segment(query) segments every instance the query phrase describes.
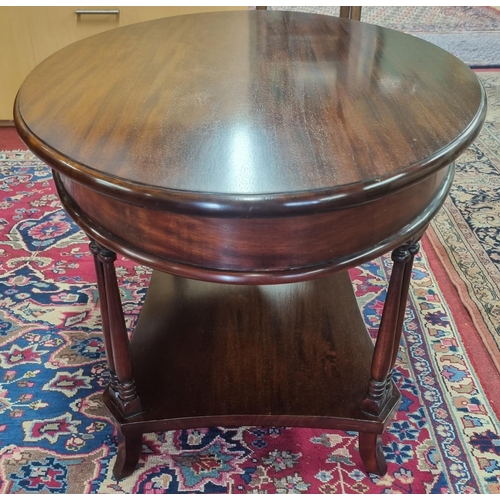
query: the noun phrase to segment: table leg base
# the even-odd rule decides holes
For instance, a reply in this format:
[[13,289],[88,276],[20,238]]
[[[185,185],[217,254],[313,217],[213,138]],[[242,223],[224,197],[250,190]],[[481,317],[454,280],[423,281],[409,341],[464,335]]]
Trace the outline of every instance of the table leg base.
[[387,382],[387,400],[377,415],[365,414],[361,407],[370,379],[370,369],[374,348],[360,313],[348,274],[343,272],[311,282],[263,286],[223,285],[194,281],[154,272],[145,302],[131,342],[131,352],[134,378],[143,411],[136,415],[125,415],[117,405],[111,387],[105,391],[104,400],[122,434],[115,471],[116,478],[124,478],[133,471],[140,454],[140,436],[144,433],[206,427],[275,426],[346,430],[361,432],[360,451],[368,472],[383,473],[386,469],[379,438],[399,406],[400,393],[392,381]]
[[116,480],[120,480],[127,477],[133,473],[140,458],[142,447],[142,433],[125,435],[118,431],[118,450],[115,464],[113,468],[113,475]]
[[367,471],[367,472],[382,476],[386,474],[387,470],[387,465],[382,448],[382,438],[381,434],[376,434],[363,432],[359,432],[359,452],[363,463]]
[[[132,474],[136,468],[140,458],[142,446],[142,433],[124,435],[118,430],[118,450],[115,464],[113,468],[113,476],[115,480],[120,480],[125,478]],[[386,475],[387,470],[387,463],[382,448],[382,435],[373,433],[359,432],[359,454],[367,472],[380,476]]]

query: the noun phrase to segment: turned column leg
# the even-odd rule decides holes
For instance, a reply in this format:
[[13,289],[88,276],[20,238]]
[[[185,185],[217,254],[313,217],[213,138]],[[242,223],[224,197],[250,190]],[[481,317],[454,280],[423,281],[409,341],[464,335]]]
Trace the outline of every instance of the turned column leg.
[[92,239],[89,246],[94,258],[94,264],[96,273],[100,304],[103,334],[105,350],[109,368],[110,376],[110,388],[115,398],[118,398],[118,381],[114,364],[113,353],[110,333],[108,309],[104,276],[104,270],[102,262],[98,259],[99,249],[97,243]]
[[420,245],[419,241],[413,241],[408,248],[410,257],[405,266],[402,285],[399,309],[392,355],[391,362],[391,372],[388,379],[391,379],[399,350],[407,304],[408,298],[408,293],[411,277],[413,266],[414,258],[420,249]]
[[[408,292],[410,283],[414,257],[420,248],[417,240],[412,240],[393,251],[391,256],[394,263],[381,322],[373,356],[371,370],[371,377],[366,395],[361,407],[364,412],[376,416],[380,415],[386,402],[390,398],[392,372],[396,361],[401,338],[407,303]],[[380,475],[384,475],[387,471],[387,465],[382,449],[382,434],[359,432],[359,449],[362,460],[368,472]]]
[[367,393],[361,407],[364,412],[376,416],[381,413],[387,398],[387,391],[391,389],[388,382],[397,354],[401,332],[403,322],[412,267],[412,255],[409,249],[413,245],[412,241],[399,247],[392,252],[392,259],[394,263],[392,271],[378,335],[372,360],[371,375]]
[[110,385],[113,393],[115,403],[120,410],[124,417],[130,417],[142,411],[141,404],[135,388],[132,372],[132,365],[130,345],[126,328],[116,276],[114,265],[116,258],[115,253],[93,242],[91,242],[91,249],[97,260],[96,269],[101,305],[101,312],[103,320],[103,331],[111,375]]

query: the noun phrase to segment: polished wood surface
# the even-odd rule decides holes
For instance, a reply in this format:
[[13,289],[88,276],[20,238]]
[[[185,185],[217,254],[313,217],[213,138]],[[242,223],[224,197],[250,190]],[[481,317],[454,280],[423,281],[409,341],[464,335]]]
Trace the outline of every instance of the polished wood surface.
[[[303,425],[360,431],[360,454],[368,472],[384,475],[386,468],[381,435],[397,407],[399,393],[391,377],[398,350],[414,256],[422,234],[450,191],[455,160],[479,133],[486,110],[484,90],[472,71],[448,53],[410,36],[355,21],[301,13],[258,11],[183,16],[127,27],[82,41],[49,58],[29,76],[19,93],[15,109],[16,126],[29,147],[54,169],[54,178],[64,208],[91,238],[100,297],[106,351],[110,366],[110,383],[103,398],[119,426],[119,447],[113,475],[118,479],[131,474],[140,458],[142,432],[215,425]],[[375,350],[366,331],[345,269],[380,255],[392,249],[393,269]],[[139,322],[129,345],[114,268],[115,251],[155,269]]]
[[[136,383],[144,405],[150,410],[141,420],[178,419],[205,416],[236,416],[242,421],[253,415],[256,424],[265,420],[282,425],[279,415],[287,416],[288,425],[307,425],[315,423],[308,415],[324,415],[323,426],[329,419],[362,419],[374,422],[373,429],[384,429],[377,416],[363,416],[359,404],[365,393],[369,378],[373,347],[360,314],[347,271],[318,280],[288,285],[260,286],[216,285],[154,272],[144,307],[144,321],[141,317],[132,340],[132,346]],[[359,422],[352,420],[350,430],[360,430]],[[356,373],[352,373],[349,366],[360,366]],[[304,398],[304,394],[315,394],[315,398]],[[161,357],[161,363],[153,362]]]
[[145,412],[125,418],[116,403],[111,384],[105,395],[105,400],[121,427],[121,452],[114,469],[116,479],[132,473],[140,455],[139,438],[143,432],[212,426],[267,425],[336,428],[360,432],[365,437],[362,448],[371,472],[382,473],[386,460],[376,446],[377,440],[397,409],[401,395],[392,381],[384,385],[383,404],[376,415],[363,412],[360,406],[370,379],[370,366],[374,348],[359,311],[348,273],[342,272],[318,280],[289,285],[257,286],[216,285],[172,276],[155,271],[131,344],[135,382]]
[[81,39],[112,29],[140,22],[177,15],[235,9],[247,10],[249,7],[211,6],[128,6],[111,7],[114,10],[119,10],[119,15],[108,14],[92,15],[76,15],[75,9],[110,10],[106,7],[48,6],[38,7],[0,6],[0,67],[2,71],[0,81],[0,120],[12,120],[13,104],[18,90],[23,81],[34,68],[45,59],[64,47]]
[[475,136],[485,116],[485,94],[474,73],[454,56],[422,40],[398,32],[341,18],[293,12],[261,11],[240,11],[172,17],[112,30],[64,48],[37,67],[24,82],[16,103],[17,126],[30,148],[65,175],[100,192],[157,208],[175,207],[176,211],[194,211],[206,215],[217,215],[231,209],[252,218],[255,206],[265,206],[269,213],[299,209],[317,211],[359,203],[410,184],[449,164]]
[[[285,283],[316,278],[375,258],[400,245],[416,234],[420,234],[440,208],[451,186],[454,168],[450,166],[405,189],[378,200],[353,207],[319,214],[282,217],[239,218],[235,217],[204,217],[157,210],[128,203],[97,193],[55,173],[56,186],[65,209],[90,236],[109,248],[147,266],[181,276],[217,282],[255,284]],[[370,230],[360,230],[360,223]]]

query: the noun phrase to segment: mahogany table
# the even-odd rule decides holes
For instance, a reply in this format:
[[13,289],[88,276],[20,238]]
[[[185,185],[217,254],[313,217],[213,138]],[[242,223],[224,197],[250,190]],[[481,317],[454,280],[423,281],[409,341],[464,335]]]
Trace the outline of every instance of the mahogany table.
[[[386,472],[380,437],[398,406],[400,395],[391,377],[399,345],[412,266],[420,236],[445,199],[453,178],[453,162],[477,136],[485,117],[485,94],[474,73],[455,57],[429,43],[398,32],[350,20],[310,14],[267,11],[243,11],[180,16],[115,29],[66,47],[40,64],[23,83],[15,104],[15,126],[30,149],[51,167],[63,207],[89,236],[95,261],[110,382],[103,397],[119,428],[119,449],[114,471],[116,479],[130,475],[140,458],[142,433],[201,426],[269,425],[315,427],[359,431],[360,455],[369,473]],[[347,269],[391,250],[394,263],[377,341],[374,348],[358,309]],[[127,336],[114,267],[115,251],[155,270],[132,341]]]

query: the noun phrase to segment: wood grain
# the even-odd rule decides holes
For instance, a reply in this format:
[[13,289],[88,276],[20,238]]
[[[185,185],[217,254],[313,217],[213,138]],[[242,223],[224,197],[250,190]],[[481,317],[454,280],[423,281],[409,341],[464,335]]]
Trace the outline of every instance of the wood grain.
[[[211,281],[261,283],[294,281],[318,277],[318,271],[332,272],[378,256],[409,239],[426,226],[444,201],[450,187],[454,171],[452,167],[437,172],[419,183],[381,199],[346,209],[317,214],[288,217],[216,218],[162,211],[123,202],[91,190],[66,178],[58,179],[56,183],[63,205],[80,226],[102,243],[142,263],[167,272]],[[359,231],[360,220],[368,227],[370,231]]]
[[[112,7],[120,11],[119,15],[86,15],[76,16],[75,11],[78,7],[73,6],[41,7],[0,6],[0,67],[3,68],[0,80],[0,120],[11,120],[14,101],[18,90],[23,81],[34,68],[45,59],[64,47],[81,39],[115,28],[154,19],[185,14],[223,10],[248,9],[248,7],[168,6],[149,7],[145,6],[132,6]],[[106,7],[96,7],[97,10],[102,10]]]
[[382,432],[388,412],[394,411],[399,395],[395,388],[386,412],[380,416],[364,415],[359,406],[368,384],[373,346],[361,317],[347,272],[306,283],[255,287],[251,286],[215,285],[154,272],[141,316],[132,340],[135,380],[145,410],[143,414],[121,421],[138,429],[145,421],[149,429],[160,430],[191,426],[195,427],[203,419],[203,425],[285,425],[327,427],[331,426],[358,431],[362,425],[371,432]]
[[241,11],[181,16],[142,23],[99,34],[65,48],[39,65],[22,85],[16,105],[16,123],[31,149],[60,172],[101,192],[142,204],[179,211],[195,211],[207,215],[233,209],[250,218],[254,207],[263,203],[269,211],[294,209],[327,210],[334,206],[363,202],[389,190],[397,190],[449,164],[476,135],[484,119],[486,97],[474,73],[454,56],[420,39],[380,27],[327,16],[290,12],[264,11]]
[[[404,313],[416,242],[445,199],[452,182],[455,160],[477,135],[485,118],[485,92],[473,72],[455,57],[417,38],[355,21],[301,13],[256,11],[201,14],[148,22],[97,35],[60,51],[35,69],[20,89],[15,108],[16,127],[30,148],[54,169],[56,185],[65,209],[98,245],[97,272],[103,289],[115,373],[103,398],[120,426],[119,452],[114,471],[116,479],[130,475],[140,456],[140,433],[212,425],[277,425],[323,427],[360,431],[360,453],[368,471],[382,475],[386,469],[380,435],[396,410],[399,393],[391,379]],[[395,264],[375,355],[358,309],[346,269],[395,248]],[[116,251],[156,270],[129,351],[112,263]]]

